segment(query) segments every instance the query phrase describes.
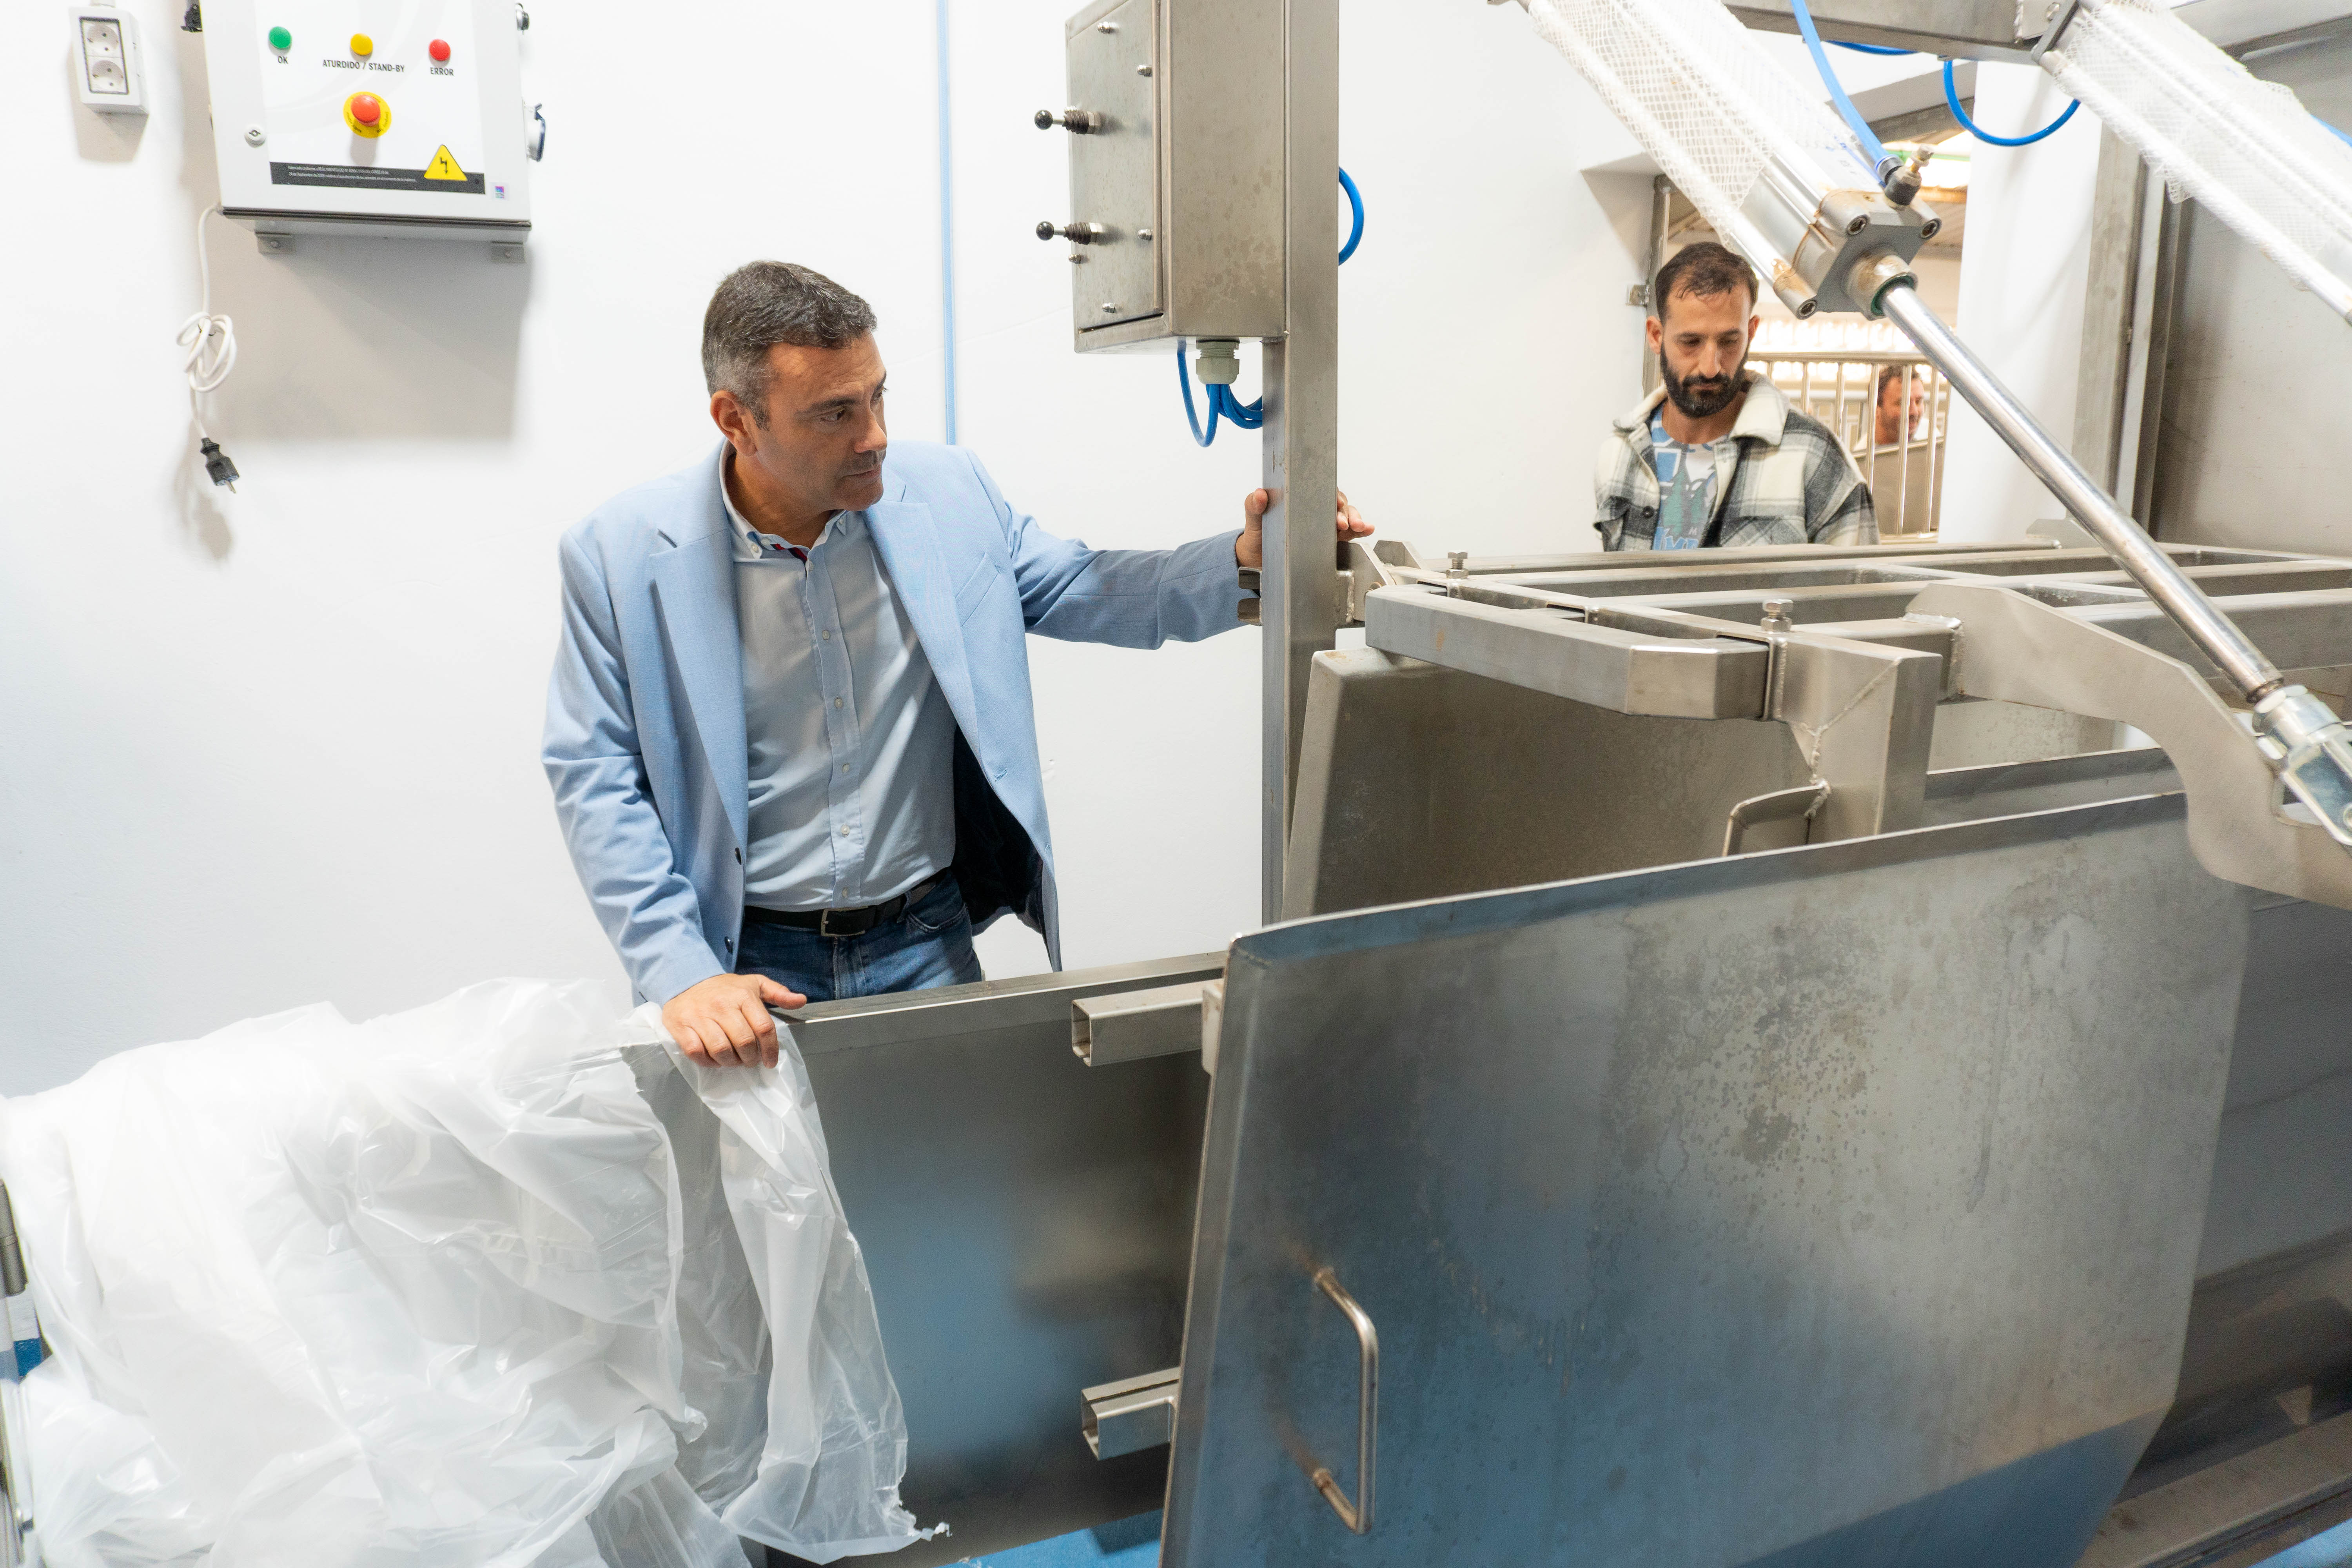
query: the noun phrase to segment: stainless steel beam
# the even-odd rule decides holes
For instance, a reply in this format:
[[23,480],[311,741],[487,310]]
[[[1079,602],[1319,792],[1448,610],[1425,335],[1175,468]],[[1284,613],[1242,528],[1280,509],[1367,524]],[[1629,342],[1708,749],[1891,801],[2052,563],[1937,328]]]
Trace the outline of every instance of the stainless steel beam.
[[2352,1490],[2352,1414],[2318,1423],[2117,1504],[2104,1521],[2076,1568],[2189,1568],[2266,1538],[2288,1520]]
[[[1893,563],[1935,564],[1948,558],[2056,550],[2056,541],[2032,539],[1971,542],[1901,542],[1844,546],[1791,545],[1705,551],[1705,560],[1681,563],[1662,558],[1656,564],[1663,569],[1685,570],[1735,564],[1739,565],[1810,567],[1824,562],[1878,564]],[[1625,553],[1590,551],[1506,556],[1469,556],[1464,564],[1473,577],[1486,575],[1527,576],[1530,574],[1627,569],[1628,557]],[[1419,561],[1441,559],[1416,546],[1406,546]]]
[[1168,1444],[1174,1429],[1181,1368],[1168,1369],[1082,1390],[1082,1433],[1097,1459],[1108,1459]]
[[1192,982],[1163,987],[1101,994],[1076,999],[1071,1007],[1072,1046],[1076,1055],[1092,1068],[1202,1049],[1202,983]]
[[[1909,48],[1925,53],[2024,62],[2050,5],[2016,0],[1818,0],[1809,7],[1823,38]],[[2175,16],[2221,47],[2237,53],[2327,35],[2352,19],[2352,6],[2340,0],[2197,0],[2179,7]],[[1727,8],[1748,26],[1792,34],[1798,31],[1790,0],[1727,0]]]
[[2147,193],[2147,169],[2137,150],[2110,131],[2102,132],[2089,226],[2089,260],[2079,353],[2073,450],[2093,478],[2128,510],[2128,489],[2118,465],[2126,408],[2133,404],[2129,383],[2136,361],[2133,352],[2141,270],[2140,220]]
[[965,1034],[979,1029],[1002,1029],[1049,1024],[1066,1026],[1074,1003],[1085,998],[1188,983],[1195,984],[1218,978],[1223,973],[1223,954],[1209,953],[815,1004],[796,1012],[775,1014],[789,1029],[803,1057]]
[[[1925,53],[2023,62],[2032,39],[2018,37],[2019,5],[2013,0],[1818,0],[1809,7],[1823,38],[1913,49]],[[1765,31],[1797,33],[1793,9],[1786,0],[1728,0],[1727,8],[1744,24]]]
[[[2284,668],[2300,669],[2352,663],[2352,588],[2222,597],[2215,601],[2251,636],[2256,636]],[[2189,644],[2185,635],[2160,610],[2145,603],[2075,609],[2068,612],[2085,623],[2209,672],[2214,667]]]
[[1646,637],[1573,620],[1565,616],[1499,608],[1464,599],[1447,598],[1425,588],[1383,588],[1366,597],[1366,646],[1488,677],[1622,713],[1687,718],[1756,718],[1763,713],[1768,651],[1761,644],[1722,639]]
[[1775,639],[1769,716],[1789,725],[1815,776],[1831,786],[1830,797],[1811,815],[1807,840],[1815,844],[1914,828],[1920,821],[1935,707],[1942,692],[1944,660],[1939,654],[1797,634]]
[[1260,599],[1264,668],[1262,742],[1262,907],[1266,920],[1276,918],[1312,656],[1334,645],[1338,622],[1332,575],[1339,558],[1332,526],[1332,500],[1338,489],[1338,381],[1337,199],[1339,25],[1339,0],[1285,0],[1286,337],[1264,345],[1263,484],[1271,493]]

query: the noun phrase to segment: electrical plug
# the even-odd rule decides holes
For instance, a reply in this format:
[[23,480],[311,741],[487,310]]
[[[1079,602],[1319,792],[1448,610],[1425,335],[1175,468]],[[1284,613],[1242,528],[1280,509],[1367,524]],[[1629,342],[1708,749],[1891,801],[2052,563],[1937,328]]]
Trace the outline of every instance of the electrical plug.
[[225,486],[235,493],[235,482],[240,476],[233,461],[215,440],[206,437],[200,441],[200,451],[204,458],[206,474],[216,486]]

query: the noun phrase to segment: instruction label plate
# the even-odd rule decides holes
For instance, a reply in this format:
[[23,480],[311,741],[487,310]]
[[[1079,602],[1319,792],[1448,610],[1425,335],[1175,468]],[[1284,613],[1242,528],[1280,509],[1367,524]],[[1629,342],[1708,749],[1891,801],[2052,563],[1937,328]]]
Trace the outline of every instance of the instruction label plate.
[[273,162],[270,166],[273,185],[327,186],[478,195],[485,193],[484,176],[478,172],[457,177],[423,168],[406,169]]

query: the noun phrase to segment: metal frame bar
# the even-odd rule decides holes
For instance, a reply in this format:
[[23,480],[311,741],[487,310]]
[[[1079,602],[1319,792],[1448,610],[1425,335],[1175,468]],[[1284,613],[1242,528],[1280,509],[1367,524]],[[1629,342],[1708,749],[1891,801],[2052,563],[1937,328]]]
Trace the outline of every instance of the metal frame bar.
[[1265,920],[1278,919],[1283,873],[1312,658],[1335,644],[1338,618],[1333,584],[1336,550],[1328,498],[1338,492],[1338,233],[1337,203],[1339,17],[1338,0],[1285,0],[1285,174],[1286,337],[1264,345],[1263,483],[1273,498],[1263,526],[1266,552],[1260,589],[1263,659],[1262,908]]
[[[1358,552],[1366,647],[1635,716],[1769,719],[1788,724],[1827,795],[1807,816],[1808,842],[1866,837],[1918,824],[1936,704],[1989,698],[2129,722],[2178,748],[2223,754],[2183,766],[2192,797],[2192,836],[2209,869],[2235,881],[2352,908],[2352,861],[2320,834],[2275,811],[2275,777],[2238,730],[2236,687],[2165,608],[2098,548],[1910,546],[1832,554],[1808,547],[1704,554],[1609,554],[1468,562],[1443,574],[1420,567],[1418,552],[1391,542],[1386,557]],[[2165,569],[2287,671],[2352,666],[2352,559],[2151,543]]]

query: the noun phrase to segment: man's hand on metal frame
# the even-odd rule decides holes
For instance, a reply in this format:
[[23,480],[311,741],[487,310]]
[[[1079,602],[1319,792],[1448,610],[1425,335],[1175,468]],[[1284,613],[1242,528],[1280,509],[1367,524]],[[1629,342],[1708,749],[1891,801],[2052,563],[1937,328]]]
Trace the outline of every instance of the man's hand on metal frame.
[[[1260,488],[1244,498],[1244,524],[1234,551],[1237,563],[1241,568],[1255,570],[1263,567],[1263,519],[1272,501],[1270,490]],[[1370,535],[1375,530],[1340,491],[1336,500],[1335,524],[1339,543]]]
[[704,980],[674,995],[662,1008],[662,1022],[688,1059],[709,1066],[774,1067],[778,1059],[778,1037],[771,1006],[793,1010],[805,1005],[808,998],[763,975],[723,973]]

